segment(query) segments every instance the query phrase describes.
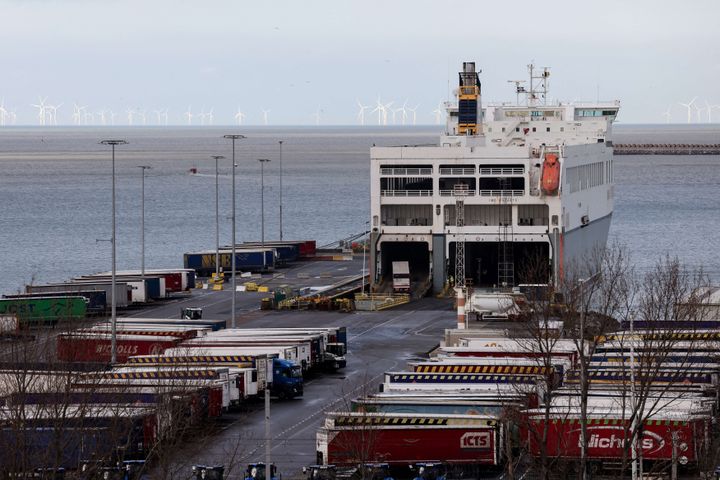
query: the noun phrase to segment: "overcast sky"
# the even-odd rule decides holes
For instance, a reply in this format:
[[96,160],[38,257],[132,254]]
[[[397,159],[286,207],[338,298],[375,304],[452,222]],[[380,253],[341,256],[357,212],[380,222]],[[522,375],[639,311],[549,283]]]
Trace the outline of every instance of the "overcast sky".
[[[448,81],[454,86],[462,60],[474,60],[482,71],[484,101],[515,99],[508,79],[525,79],[527,63],[552,67],[551,97],[565,100],[597,98],[598,86],[601,99],[620,99],[623,106],[619,120],[626,123],[665,122],[662,113],[672,104],[673,121],[686,121],[686,109],[677,104],[699,96],[698,104],[720,104],[720,4],[717,0],[510,1],[497,2],[398,0],[331,1],[149,0],[0,0],[0,98],[17,111],[18,123],[38,123],[31,105],[42,94],[50,104],[64,103],[57,116],[61,123],[70,123],[74,101],[96,111],[106,107],[124,113],[117,123],[126,123],[125,109],[169,108],[170,123],[181,123],[184,110],[214,109],[215,124],[230,124],[239,106],[247,115],[246,124],[262,124],[262,109],[269,109],[269,124],[314,124],[313,112],[322,109],[322,124],[356,124],[356,99],[370,106],[378,99],[418,106],[417,123],[433,123],[432,110],[447,97]],[[720,107],[713,114],[720,122]]]

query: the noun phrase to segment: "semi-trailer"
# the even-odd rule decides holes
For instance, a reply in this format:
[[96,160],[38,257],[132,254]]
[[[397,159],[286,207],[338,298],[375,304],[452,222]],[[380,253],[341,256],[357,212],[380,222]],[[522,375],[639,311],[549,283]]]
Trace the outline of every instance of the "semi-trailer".
[[7,446],[0,449],[0,473],[33,471],[38,468],[58,468],[77,469],[83,460],[92,458],[97,459],[117,460],[117,452],[122,452],[124,458],[145,458],[156,438],[157,424],[154,409],[129,405],[117,406],[71,405],[61,409],[50,409],[43,405],[28,405],[12,409],[0,408],[0,445]]
[[[116,282],[122,282],[127,284],[130,288],[130,299],[132,304],[140,304],[147,303],[153,300],[159,300],[167,297],[165,278],[161,276],[152,276],[148,275],[144,276],[139,275],[121,276],[116,276]],[[88,282],[91,283],[98,281],[111,281],[111,275],[104,275],[96,274],[96,275],[76,277],[71,281],[80,284]]]
[[[276,260],[275,249],[269,248],[243,248],[241,249],[236,249],[235,258],[235,266],[237,271],[264,272],[274,271]],[[216,253],[215,249],[206,251],[190,252],[184,253],[184,267],[193,269],[200,275],[207,276],[215,272],[216,267],[215,263]],[[233,267],[231,263],[232,257],[232,253],[231,249],[225,249],[219,251],[219,257],[220,267],[225,271],[229,270]]]
[[[26,285],[25,289],[27,293],[46,293],[51,296],[56,292],[80,292],[89,291],[105,291],[107,302],[111,303],[112,293],[112,282],[99,279],[93,282],[84,282],[80,283],[72,282],[57,283],[38,285]],[[129,306],[131,299],[131,287],[123,282],[117,282],[115,289],[115,299],[117,308],[125,308]]]
[[108,299],[105,291],[97,290],[86,290],[84,291],[65,291],[53,292],[49,294],[46,292],[11,294],[3,295],[3,298],[14,299],[26,298],[53,297],[75,297],[80,296],[87,299],[87,315],[96,315],[105,313],[108,306]]
[[295,363],[270,355],[271,364],[269,369],[264,363],[264,355],[239,354],[233,349],[212,348],[202,352],[179,348],[166,350],[165,355],[157,355],[135,356],[129,358],[127,364],[134,366],[145,365],[185,367],[200,366],[211,368],[218,366],[231,368],[238,375],[242,374],[242,378],[239,382],[239,398],[244,399],[261,393],[265,390],[259,385],[258,364],[262,370],[267,372],[266,376],[271,386],[271,395],[283,398],[292,398],[303,395],[303,379],[301,367]]
[[[346,363],[343,350],[337,348],[340,344],[326,345],[321,334],[309,335],[284,336],[244,335],[237,336],[227,335],[208,335],[189,340],[183,343],[184,346],[203,347],[238,347],[251,349],[256,348],[285,348],[289,350],[282,357],[302,365],[304,371],[314,371],[322,369],[331,370],[337,370],[345,367]],[[341,351],[343,355],[338,355]]]
[[60,322],[80,320],[84,319],[87,313],[87,298],[80,296],[67,296],[55,297],[50,295],[30,298],[6,298],[0,299],[0,315],[15,315],[22,326],[39,325],[55,325]]
[[[74,362],[89,362],[108,363],[111,359],[111,335],[103,333],[62,333],[57,336],[57,356],[59,361]],[[116,362],[125,362],[131,355],[145,355],[160,354],[165,350],[176,346],[182,341],[181,337],[153,335],[116,335]]]
[[354,466],[362,462],[385,462],[393,466],[410,466],[419,462],[446,461],[458,465],[490,467],[500,465],[501,459],[502,433],[495,418],[482,415],[438,415],[384,414],[363,412],[359,413],[330,413],[326,418],[324,426],[318,431],[316,441],[318,463],[327,465]]
[[[707,454],[709,445],[709,433],[711,429],[711,417],[707,415],[693,415],[680,410],[660,409],[656,414],[646,416],[637,430],[639,434],[636,447],[641,453],[643,461],[649,463],[663,462],[666,466],[675,460],[681,466],[688,468],[696,467],[698,459]],[[528,413],[528,427],[525,433],[530,453],[535,456],[541,456],[542,439],[546,432],[544,449],[547,456],[569,460],[579,460],[581,455],[582,445],[580,422],[581,418],[579,409],[560,408],[551,412],[550,421],[546,424],[544,411],[531,409]],[[586,449],[588,460],[598,468],[602,468],[607,464],[618,464],[631,457],[631,438],[633,434],[631,423],[631,412],[613,409],[605,411],[596,411],[585,417],[588,435]]]
[[[146,269],[144,275],[147,276],[159,276],[165,278],[165,288],[167,293],[175,293],[188,291],[195,287],[195,271],[192,269]],[[116,275],[122,277],[133,277],[142,278],[143,274],[142,270],[121,270],[116,272]],[[95,274],[85,276],[87,277],[107,277],[111,275],[111,272],[102,272]]]
[[[145,325],[157,325],[188,326],[207,327],[214,331],[220,330],[226,328],[227,321],[223,319],[210,319],[204,318],[200,320],[187,320],[179,319],[157,318],[133,317],[121,317],[117,319],[117,325],[136,325],[140,324]],[[110,322],[106,322],[105,325],[110,325]]]

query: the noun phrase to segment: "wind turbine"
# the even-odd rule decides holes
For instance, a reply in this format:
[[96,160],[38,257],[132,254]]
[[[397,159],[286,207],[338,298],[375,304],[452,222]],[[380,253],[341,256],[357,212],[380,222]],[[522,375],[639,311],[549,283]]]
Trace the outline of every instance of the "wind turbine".
[[408,101],[406,100],[401,107],[396,110],[402,112],[401,121],[401,125],[405,125],[408,118],[407,111],[407,103]]
[[50,124],[53,125],[57,125],[57,110],[64,104],[62,103],[58,104],[60,105],[55,106],[51,105],[47,105],[47,107],[49,111],[49,116]]
[[137,114],[140,118],[142,122],[142,125],[146,125],[147,123],[146,114],[145,110],[137,109]]
[[263,117],[264,125],[267,126],[268,124],[268,113],[272,110],[269,110],[261,109],[263,113]]
[[133,109],[129,108],[126,111],[127,116],[128,120],[128,125],[133,125],[134,113],[135,113]]
[[365,110],[370,108],[371,107],[362,105],[360,101],[356,100],[359,110],[357,116],[358,119],[360,123],[360,125],[364,125],[364,121],[365,119],[364,114]]
[[710,109],[716,109],[720,110],[720,105],[712,105],[711,104]]
[[214,121],[213,108],[211,108],[207,114],[206,113],[208,120],[208,125],[213,125]]
[[705,109],[697,106],[699,105],[695,104],[694,107],[696,111],[696,116],[698,124],[699,123],[701,123],[701,112]]
[[238,108],[237,112],[234,116],[235,119],[237,123],[237,125],[242,125],[243,119],[244,119],[246,115],[240,110],[240,106],[238,106]]
[[[387,126],[388,122],[388,111],[391,111],[390,107],[395,103],[394,101],[390,101],[389,103],[383,105],[383,125]],[[394,115],[394,110],[393,113],[393,123],[395,122]]]
[[109,112],[110,118],[110,124],[113,125],[115,124],[115,118],[117,114],[114,111],[110,110]]
[[708,123],[712,123],[712,110],[713,106],[709,104],[710,103],[706,100],[705,99],[706,108],[708,115]]
[[104,126],[105,125],[107,125],[106,115],[107,111],[106,109],[102,109],[97,112],[97,114],[100,119],[100,124]]
[[72,117],[74,125],[80,125],[82,122],[83,117],[82,112],[87,107],[83,106],[79,106],[76,102],[73,107],[73,113]]
[[201,112],[198,114],[197,115],[200,119],[200,125],[203,126],[205,125],[205,122],[207,114],[205,113],[204,106],[201,108]]
[[38,97],[40,103],[36,104],[32,104],[30,105],[38,109],[38,117],[40,121],[40,125],[43,126],[46,124],[46,118],[47,114],[45,102],[47,98]]
[[189,106],[187,111],[183,114],[187,119],[187,124],[189,125],[193,124],[192,123],[193,114],[191,110],[191,106]]
[[5,109],[4,102],[4,98],[0,100],[0,126],[4,126],[6,121],[6,117],[10,116],[9,115],[9,112]]
[[369,113],[373,115],[376,111],[378,114],[378,125],[382,125],[383,114],[384,106],[380,101],[379,97],[377,101],[377,106]]
[[686,104],[679,102],[680,105],[686,107],[687,109],[687,124],[691,123],[691,109],[694,104],[695,100],[696,102],[697,97],[694,97],[690,102]]
[[311,115],[314,119],[315,117],[315,124],[319,126],[321,121],[321,115],[323,112],[323,110],[318,105],[317,111]]
[[665,117],[666,121],[665,123],[668,124],[671,122],[671,106],[669,106],[667,110],[661,114]]
[[157,125],[161,125],[162,119],[163,110],[153,110],[153,112],[156,116],[156,121]]
[[416,114],[417,109],[419,106],[419,104],[418,103],[415,107],[411,108],[408,107],[408,109],[411,113],[412,111],[412,125],[416,125]]
[[441,124],[442,122],[443,113],[442,108],[442,103],[439,103],[437,108],[431,112],[435,115],[435,123],[437,124]]

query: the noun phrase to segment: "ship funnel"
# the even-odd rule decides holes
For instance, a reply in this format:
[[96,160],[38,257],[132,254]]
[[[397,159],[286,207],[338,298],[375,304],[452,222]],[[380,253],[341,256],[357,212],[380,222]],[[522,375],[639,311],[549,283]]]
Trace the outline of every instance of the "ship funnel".
[[463,71],[459,73],[458,106],[458,134],[472,136],[482,134],[481,83],[480,85],[479,76],[475,68],[475,62],[463,62]]

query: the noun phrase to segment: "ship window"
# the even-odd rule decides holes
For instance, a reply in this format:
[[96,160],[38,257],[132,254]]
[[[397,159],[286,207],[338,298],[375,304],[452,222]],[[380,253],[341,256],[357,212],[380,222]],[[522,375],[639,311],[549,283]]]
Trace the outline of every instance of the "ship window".
[[536,127],[533,127],[532,130],[534,132],[536,132]]
[[516,132],[519,132],[520,130],[519,126],[518,128],[517,126],[515,129]]
[[564,127],[560,127],[560,132],[564,132]]
[[502,127],[502,131],[503,133],[507,130],[506,129],[505,127]]
[[550,127],[547,127],[546,130],[548,132],[552,131],[551,130]]
[[558,215],[552,215],[551,219],[553,227],[558,225]]

